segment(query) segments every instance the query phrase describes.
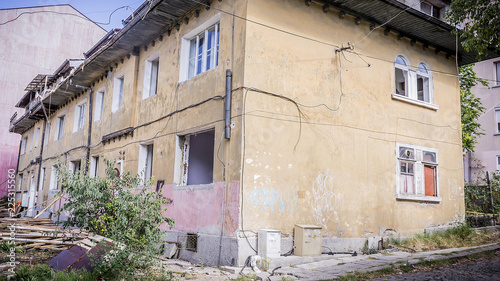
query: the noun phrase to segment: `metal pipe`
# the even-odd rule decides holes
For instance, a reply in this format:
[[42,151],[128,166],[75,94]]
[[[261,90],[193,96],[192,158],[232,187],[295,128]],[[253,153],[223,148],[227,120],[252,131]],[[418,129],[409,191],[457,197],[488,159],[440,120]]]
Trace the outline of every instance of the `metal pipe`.
[[230,69],[226,69],[226,80],[225,107],[225,116],[224,121],[225,119],[225,139],[230,139],[231,133],[231,95],[232,73]]

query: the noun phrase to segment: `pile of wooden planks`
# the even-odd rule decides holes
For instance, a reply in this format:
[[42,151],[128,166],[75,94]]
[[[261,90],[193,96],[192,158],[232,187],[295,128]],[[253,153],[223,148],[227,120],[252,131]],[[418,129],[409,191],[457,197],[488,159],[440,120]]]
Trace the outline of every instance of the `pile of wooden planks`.
[[34,249],[40,249],[61,251],[69,248],[74,245],[79,245],[88,248],[92,247],[94,244],[89,241],[87,233],[80,233],[76,230],[65,230],[55,224],[51,219],[37,218],[0,218],[0,225],[1,239],[4,241],[15,241],[16,247],[20,247],[25,250]]

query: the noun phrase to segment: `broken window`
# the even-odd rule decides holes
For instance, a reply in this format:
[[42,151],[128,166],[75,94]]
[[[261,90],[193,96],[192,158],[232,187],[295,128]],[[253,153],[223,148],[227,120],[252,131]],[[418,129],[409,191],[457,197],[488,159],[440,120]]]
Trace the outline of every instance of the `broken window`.
[[27,136],[22,139],[21,148],[21,155],[25,154],[27,150],[28,137]]
[[64,129],[65,117],[64,115],[57,118],[55,137],[55,140],[58,140],[63,138]]
[[71,161],[70,164],[69,170],[75,173],[79,172],[81,168],[81,161],[79,160],[75,161]]
[[213,183],[213,172],[214,150],[214,140],[215,134],[214,130],[179,137],[179,144],[182,150],[182,158],[180,181],[180,185],[191,185],[208,184]]
[[45,133],[44,140],[44,145],[47,145],[48,144],[48,140],[50,135],[50,123],[46,123]]
[[55,165],[53,165],[51,169],[51,173],[50,184],[49,189],[52,190],[57,190],[57,181],[58,171]]
[[146,59],[145,65],[144,82],[143,95],[143,99],[156,95],[157,91],[158,74],[159,66],[159,59],[157,55],[147,60]]
[[145,183],[150,179],[152,175],[153,159],[153,144],[146,144],[144,145],[140,145],[139,150],[139,168],[138,173],[141,174],[143,173],[143,182]]
[[400,182],[401,190],[400,188],[401,193],[408,193],[413,194],[415,193],[414,182],[414,150],[410,148],[404,147],[400,147],[399,151],[400,167]]
[[77,105],[75,108],[75,116],[74,123],[73,132],[79,131],[84,129],[85,113],[86,108],[86,104],[84,102],[83,104]]
[[397,181],[398,189],[397,193],[406,196],[413,196],[438,197],[438,161],[437,150],[408,144],[397,144],[397,149],[398,153],[397,158],[398,167],[397,170],[398,176]]
[[408,96],[408,86],[407,88],[408,82],[408,65],[406,61],[402,56],[398,56],[396,59],[395,67],[396,89],[396,94],[404,96]]
[[34,147],[36,148],[38,145],[40,132],[40,128],[37,128],[36,130],[34,142]]
[[104,92],[105,91],[101,90],[96,93],[96,100],[94,116],[94,122],[100,121],[102,119],[103,109],[104,96]]
[[99,156],[93,156],[91,157],[90,168],[90,177],[96,177],[98,176],[99,164]]
[[115,112],[123,106],[123,99],[124,79],[124,75],[122,75],[114,78],[113,95],[112,108],[112,112]]

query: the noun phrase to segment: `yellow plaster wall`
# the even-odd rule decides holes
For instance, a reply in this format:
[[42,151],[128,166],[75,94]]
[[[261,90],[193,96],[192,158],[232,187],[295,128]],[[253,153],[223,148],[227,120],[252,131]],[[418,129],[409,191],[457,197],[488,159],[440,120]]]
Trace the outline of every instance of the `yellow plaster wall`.
[[[422,45],[411,46],[409,40],[398,41],[396,35],[385,36],[382,28],[374,31],[365,39],[370,30],[367,22],[356,25],[350,16],[340,19],[334,9],[325,14],[319,5],[306,6],[303,1],[251,0],[248,5],[248,18],[277,29],[251,23],[247,24],[245,68],[245,86],[284,96],[296,102],[250,90],[245,101],[245,151],[242,200],[244,205],[244,229],[274,228],[290,234],[295,224],[314,224],[322,226],[326,235],[340,237],[363,237],[384,234],[385,229],[392,229],[403,235],[463,218],[464,209],[458,78],[436,72],[457,73],[454,59],[446,59],[443,53],[436,56],[433,49],[423,50]],[[437,149],[439,159],[438,180],[441,203],[424,203],[396,200],[396,142],[407,143]],[[425,61],[433,72],[434,104],[440,107],[436,110],[393,99],[394,87],[394,59],[401,54],[405,55],[413,67]],[[355,42],[354,52],[335,53],[336,46],[346,45]]]

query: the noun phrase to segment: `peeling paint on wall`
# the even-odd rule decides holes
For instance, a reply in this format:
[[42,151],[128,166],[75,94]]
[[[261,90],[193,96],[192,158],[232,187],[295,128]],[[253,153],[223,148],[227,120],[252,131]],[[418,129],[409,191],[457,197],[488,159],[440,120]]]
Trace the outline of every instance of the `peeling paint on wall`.
[[341,201],[341,196],[336,194],[334,191],[334,185],[333,176],[329,175],[329,171],[323,174],[321,172],[313,183],[312,190],[312,199],[309,203],[311,209],[313,213],[311,217],[311,221],[316,224],[322,226],[325,231],[328,230],[328,222],[333,221],[338,221],[339,219],[338,213],[337,211],[340,205]]
[[457,200],[458,198],[458,187],[457,180],[455,179],[448,179],[449,195],[449,200]]
[[261,208],[261,209],[274,212],[274,211],[278,211],[280,213],[286,212],[290,212],[295,213],[297,210],[298,196],[295,188],[292,189],[292,191],[285,194],[281,194],[273,188],[267,188],[263,187],[254,189],[249,197],[250,202],[254,208]]

